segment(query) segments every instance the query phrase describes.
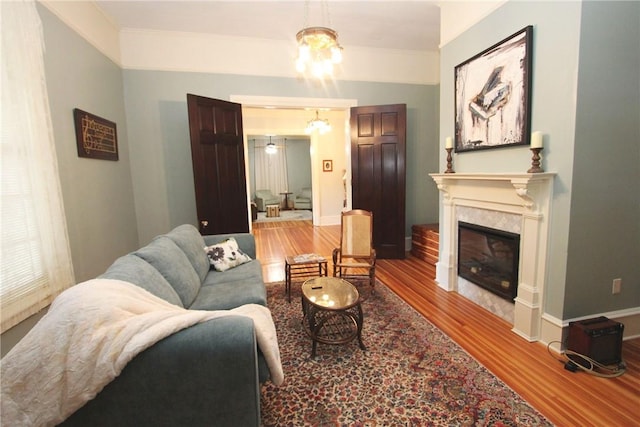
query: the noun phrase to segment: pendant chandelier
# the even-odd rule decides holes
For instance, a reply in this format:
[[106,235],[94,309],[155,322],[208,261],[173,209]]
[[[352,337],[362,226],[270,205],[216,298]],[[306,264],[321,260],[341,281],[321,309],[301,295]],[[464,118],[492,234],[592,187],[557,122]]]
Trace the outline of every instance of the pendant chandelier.
[[265,152],[268,154],[274,154],[277,152],[277,148],[275,144],[275,143],[272,142],[271,137],[270,135],[269,137],[269,141],[266,145],[265,148]]
[[328,119],[320,119],[318,111],[316,109],[316,117],[313,119],[308,121],[305,130],[305,134],[310,134],[317,130],[321,134],[325,134],[331,130],[331,126]]
[[[307,27],[307,20],[309,3],[305,3],[305,27],[297,33],[296,37],[298,45],[298,55],[296,61],[296,68],[299,73],[304,73],[309,72],[315,77],[321,79],[327,76],[333,76],[334,65],[342,63],[342,48],[338,41],[338,35],[336,31],[330,28],[322,26],[311,26]],[[328,7],[325,2],[322,2],[323,14],[328,19]]]

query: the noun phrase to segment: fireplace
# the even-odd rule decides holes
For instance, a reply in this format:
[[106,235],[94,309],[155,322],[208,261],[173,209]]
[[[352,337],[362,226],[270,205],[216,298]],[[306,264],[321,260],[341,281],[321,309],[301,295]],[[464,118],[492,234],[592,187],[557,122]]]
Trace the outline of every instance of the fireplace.
[[[484,299],[490,300],[489,304],[494,304],[494,300],[512,308],[513,332],[530,341],[542,340],[548,342],[562,339],[562,324],[549,316],[544,317],[544,294],[546,285],[548,248],[547,243],[549,229],[554,173],[444,173],[431,175],[441,193],[440,257],[436,267],[436,281],[441,288],[466,295],[467,291],[481,290],[482,300],[477,301],[486,308]],[[461,276],[458,271],[458,225],[460,221],[484,226],[519,234],[519,263],[517,268],[516,295],[512,303],[487,291]]]
[[517,234],[469,223],[458,221],[458,274],[469,281],[511,302],[516,298],[517,292],[520,236]]

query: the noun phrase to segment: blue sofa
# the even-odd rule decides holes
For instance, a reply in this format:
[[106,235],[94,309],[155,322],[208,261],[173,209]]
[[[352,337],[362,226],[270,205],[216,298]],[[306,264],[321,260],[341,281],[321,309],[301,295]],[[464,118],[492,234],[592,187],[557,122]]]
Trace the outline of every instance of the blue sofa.
[[[256,343],[253,320],[243,316],[225,316],[189,327],[166,338],[136,356],[115,380],[108,384],[96,397],[69,417],[62,425],[74,426],[260,426],[260,383],[269,379],[269,369]],[[203,310],[224,310],[251,303],[266,306],[266,291],[262,276],[261,264],[256,258],[255,241],[253,235],[247,233],[209,236],[201,236],[193,225],[181,225],[165,235],[156,237],[146,246],[116,260],[101,277],[131,282],[167,301],[185,308]],[[251,257],[251,261],[222,272],[211,269],[204,247],[221,242],[229,237],[234,237],[242,251]]]

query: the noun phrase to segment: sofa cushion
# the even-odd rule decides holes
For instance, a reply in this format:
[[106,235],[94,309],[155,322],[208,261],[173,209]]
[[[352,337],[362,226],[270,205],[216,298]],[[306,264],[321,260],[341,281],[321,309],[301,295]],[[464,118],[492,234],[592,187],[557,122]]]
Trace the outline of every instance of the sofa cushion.
[[154,295],[170,303],[183,307],[183,303],[174,289],[156,269],[146,261],[135,255],[129,254],[117,259],[100,278],[104,278],[125,281],[136,285],[148,291]]
[[246,304],[259,304],[265,306],[267,305],[266,296],[266,289],[262,278],[261,263],[256,259],[232,269],[222,273],[211,269],[203,283],[200,292],[190,308],[201,310],[225,310],[237,307]]
[[250,233],[229,233],[231,234],[204,235],[205,245],[208,246],[216,244],[222,241],[231,237],[235,238],[237,242],[240,249],[246,254],[253,259],[257,258],[256,253],[255,237]]
[[237,241],[231,237],[221,242],[204,248],[211,265],[218,271],[223,272],[252,260],[251,258],[239,249]]
[[202,282],[206,276],[210,268],[209,260],[203,250],[204,245],[205,247],[204,239],[197,229],[192,224],[185,224],[175,228],[165,236],[172,240],[185,254],[194,268]]
[[170,283],[180,298],[184,307],[189,308],[194,300],[200,289],[201,282],[194,268],[185,254],[172,240],[165,236],[158,236],[150,244],[134,252],[134,254],[146,261],[159,271],[162,276]]

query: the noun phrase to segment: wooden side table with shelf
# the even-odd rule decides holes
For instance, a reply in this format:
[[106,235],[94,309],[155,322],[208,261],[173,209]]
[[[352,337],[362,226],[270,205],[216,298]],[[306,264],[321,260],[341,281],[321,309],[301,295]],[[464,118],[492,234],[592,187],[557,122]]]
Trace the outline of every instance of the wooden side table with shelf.
[[325,257],[315,254],[301,254],[303,255],[291,256],[286,256],[285,261],[285,289],[288,301],[289,303],[291,300],[291,285],[293,279],[305,278],[326,277],[327,275],[327,261]]

